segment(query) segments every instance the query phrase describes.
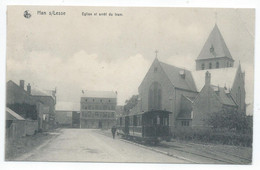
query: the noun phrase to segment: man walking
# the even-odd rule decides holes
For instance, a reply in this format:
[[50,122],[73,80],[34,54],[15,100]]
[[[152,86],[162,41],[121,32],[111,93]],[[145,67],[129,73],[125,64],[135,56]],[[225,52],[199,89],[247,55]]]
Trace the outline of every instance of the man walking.
[[116,128],[114,125],[111,129],[112,134],[113,136],[113,140],[115,138]]

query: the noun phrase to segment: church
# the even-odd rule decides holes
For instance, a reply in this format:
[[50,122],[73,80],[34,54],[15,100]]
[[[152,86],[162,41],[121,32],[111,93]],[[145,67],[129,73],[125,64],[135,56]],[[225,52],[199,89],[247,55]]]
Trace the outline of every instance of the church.
[[215,25],[196,60],[196,70],[192,71],[164,63],[155,58],[138,89],[139,97],[138,104],[132,109],[130,113],[144,112],[154,110],[166,110],[171,112],[170,117],[169,124],[172,130],[177,127],[204,128],[208,127],[207,119],[211,113],[216,113],[225,110],[236,110],[241,113],[245,113],[246,109],[245,98],[246,94],[245,89],[245,73],[242,71],[240,63],[236,69],[234,66],[234,61],[224,40],[217,25]]

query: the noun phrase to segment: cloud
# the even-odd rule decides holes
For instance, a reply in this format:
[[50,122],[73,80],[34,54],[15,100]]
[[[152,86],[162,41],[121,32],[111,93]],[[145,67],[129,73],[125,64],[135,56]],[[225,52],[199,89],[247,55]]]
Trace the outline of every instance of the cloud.
[[49,52],[35,51],[30,53],[27,60],[21,61],[11,58],[7,58],[7,78],[14,80],[17,82],[21,79],[25,79],[29,83],[43,89],[52,89],[57,86],[58,93],[57,91],[58,100],[64,101],[79,102],[81,90],[93,90],[118,91],[118,104],[124,104],[124,101],[134,94],[137,94],[137,89],[149,67],[150,62],[144,58],[141,54],[138,54],[131,56],[122,57],[118,59],[108,61],[104,59],[103,60],[96,54],[88,54],[83,50],[77,52],[72,56],[68,58],[63,58],[52,56]]

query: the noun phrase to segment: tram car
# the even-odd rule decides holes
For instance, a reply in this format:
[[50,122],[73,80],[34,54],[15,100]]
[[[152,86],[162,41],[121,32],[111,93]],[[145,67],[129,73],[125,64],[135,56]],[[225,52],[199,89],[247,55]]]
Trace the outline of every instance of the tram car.
[[117,135],[121,135],[124,138],[147,143],[152,143],[156,144],[163,140],[168,141],[170,140],[169,121],[169,116],[170,112],[163,110],[152,110],[154,111],[149,111],[136,114],[126,115],[118,117],[117,122]]

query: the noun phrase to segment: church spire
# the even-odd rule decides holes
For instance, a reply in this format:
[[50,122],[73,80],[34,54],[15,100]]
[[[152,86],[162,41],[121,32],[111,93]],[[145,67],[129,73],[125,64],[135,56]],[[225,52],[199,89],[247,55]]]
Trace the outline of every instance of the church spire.
[[206,69],[223,68],[228,67],[232,67],[234,63],[234,61],[225,42],[223,37],[222,36],[218,27],[217,23],[215,23],[215,25],[213,29],[209,35],[198,57],[196,61],[196,68],[197,70]]
[[156,58],[159,57],[157,56],[159,51],[157,50],[155,52]]

